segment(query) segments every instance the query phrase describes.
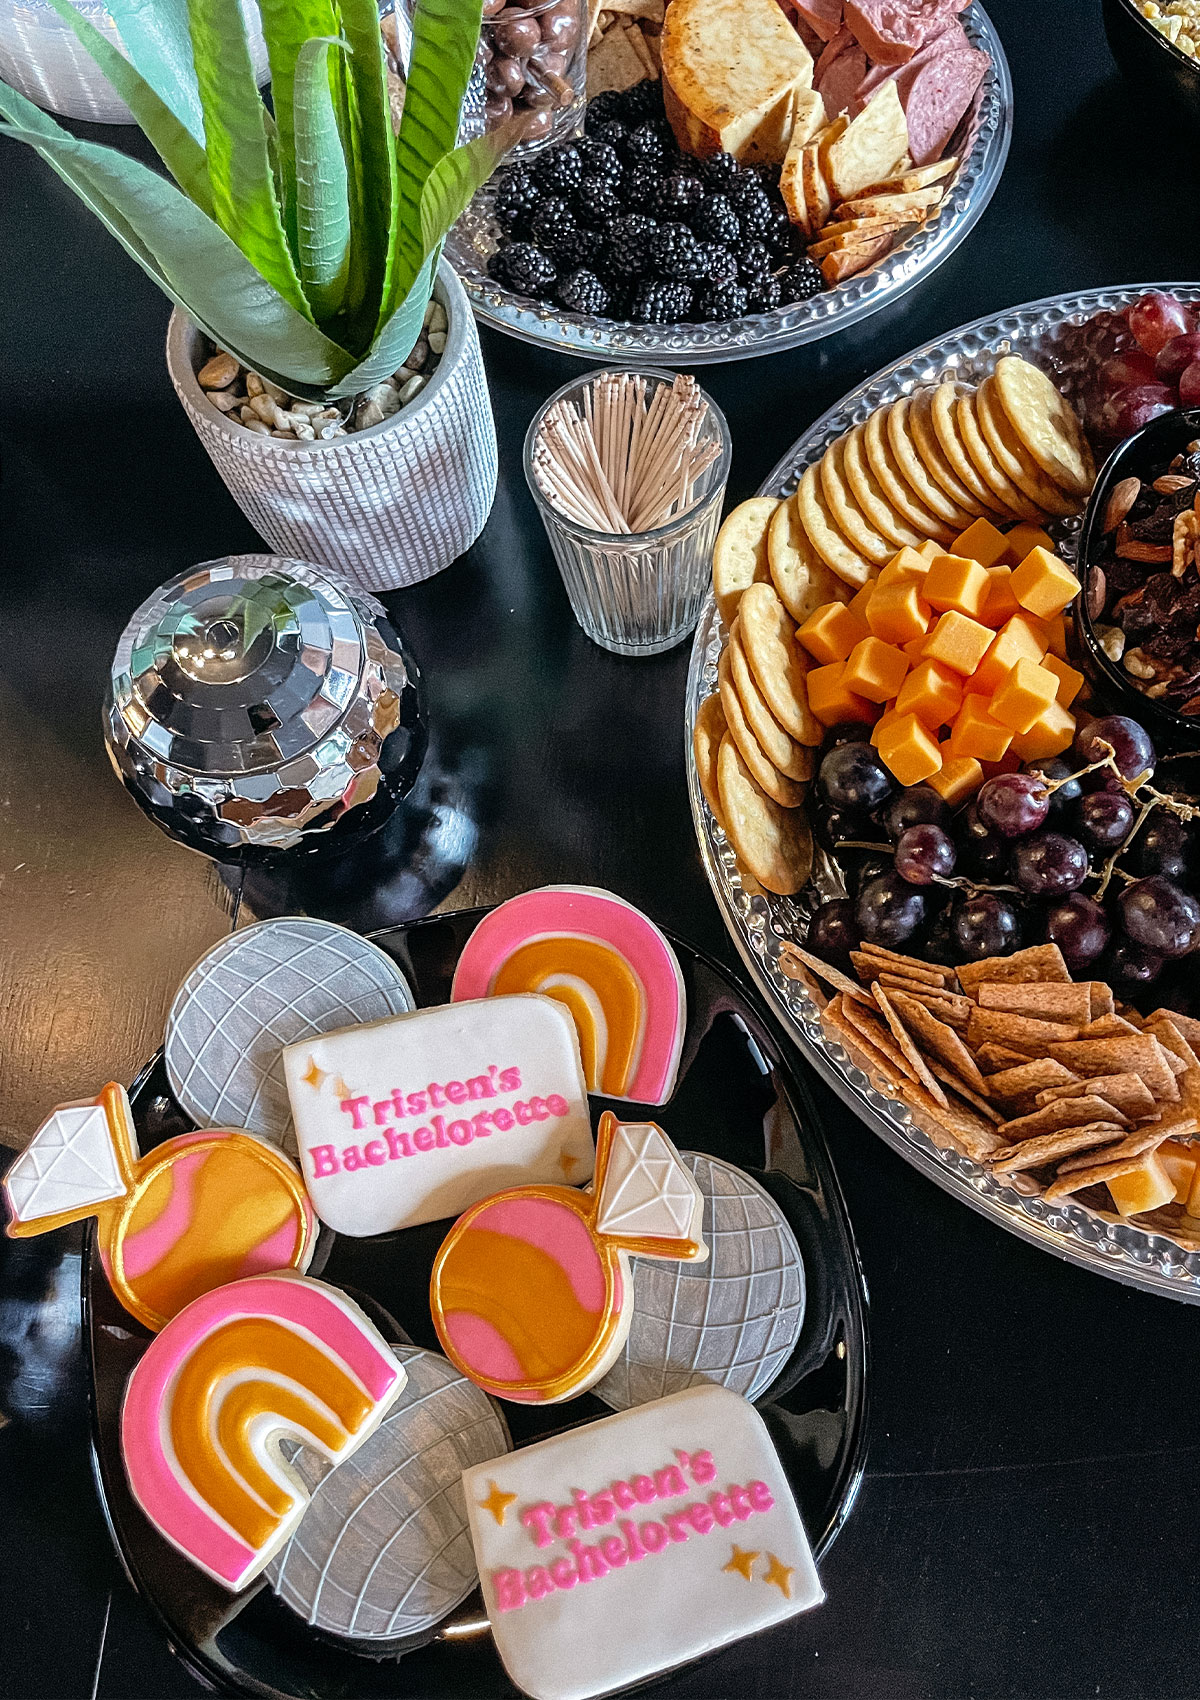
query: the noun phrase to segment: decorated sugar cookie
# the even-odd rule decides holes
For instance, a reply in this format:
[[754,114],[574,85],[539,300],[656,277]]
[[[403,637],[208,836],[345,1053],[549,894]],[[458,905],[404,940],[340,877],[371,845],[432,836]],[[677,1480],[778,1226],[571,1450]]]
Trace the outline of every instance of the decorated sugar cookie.
[[551,998],[531,995],[449,1004],[304,1040],[285,1049],[283,1063],[305,1181],[317,1212],[328,1225],[351,1236],[371,1235],[454,1215],[479,1199],[523,1181],[551,1181],[582,1185],[591,1176],[594,1158],[590,1116],[575,1029],[568,1012]]
[[100,1252],[107,1277],[122,1305],[149,1329],[157,1330],[199,1295],[235,1279],[281,1269],[306,1270],[313,1256],[318,1228],[299,1173],[283,1154],[241,1131],[220,1130],[176,1136],[140,1157],[128,1096],[120,1085],[109,1083],[96,1099],[61,1106],[52,1112],[8,1171],[4,1184],[11,1217],[7,1231],[13,1237],[30,1237],[95,1215]]
[[268,1566],[267,1577],[279,1597],[310,1624],[330,1633],[376,1644],[429,1632],[476,1587],[478,1579],[462,1488],[462,1471],[510,1449],[505,1425],[491,1400],[437,1353],[401,1346],[394,1353],[408,1375],[406,1384],[381,1424],[350,1460],[332,1469],[312,1452],[298,1451],[294,1466],[313,1496],[290,1541]]
[[480,922],[460,955],[451,995],[456,1001],[526,991],[543,992],[569,1008],[578,1029],[589,1092],[656,1106],[669,1100],[675,1083],[686,1023],[685,993],[679,964],[665,936],[643,913],[613,894],[594,888],[550,885],[506,901]]
[[694,1177],[704,1198],[703,1234],[711,1255],[702,1265],[686,1264],[670,1269],[654,1262],[635,1263],[633,1315],[629,1334],[618,1360],[593,1391],[615,1410],[627,1409],[704,1382],[720,1383],[753,1401],[766,1393],[785,1366],[799,1338],[805,1312],[804,1264],[795,1236],[775,1200],[746,1173],[706,1154],[681,1152],[680,1161]]
[[340,1291],[308,1277],[278,1274],[236,1282],[203,1295],[176,1316],[154,1340],[130,1376],[121,1412],[121,1445],[130,1489],[144,1513],[166,1539],[207,1574],[235,1592],[245,1587],[289,1540],[308,1503],[309,1488],[283,1448],[288,1440],[313,1449],[334,1466],[349,1458],[376,1429],[405,1384],[405,1371],[367,1316]]
[[431,1278],[431,1309],[436,1330],[449,1358],[470,1378],[495,1396],[518,1402],[559,1402],[576,1396],[604,1375],[622,1348],[632,1317],[631,1254],[688,1263],[708,1256],[700,1229],[704,1201],[670,1141],[655,1124],[622,1124],[605,1111],[597,1137],[595,1181],[590,1193],[548,1185],[515,1188],[479,1203],[459,1218],[438,1253]]
[[498,1652],[510,1679],[533,1700],[582,1700],[624,1689],[819,1604],[824,1596],[794,1498],[766,1426],[751,1404],[725,1388],[704,1385],[574,1429],[465,1471],[463,1483],[485,1604]]

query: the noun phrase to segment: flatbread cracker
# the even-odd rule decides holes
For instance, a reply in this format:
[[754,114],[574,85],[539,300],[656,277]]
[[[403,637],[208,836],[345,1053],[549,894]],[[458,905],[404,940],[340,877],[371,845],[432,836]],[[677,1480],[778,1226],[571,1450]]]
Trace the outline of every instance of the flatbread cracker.
[[[1099,1154],[1101,1160],[1109,1162],[1141,1157],[1156,1149],[1171,1135],[1156,1128],[1135,1129]],[[1059,1175],[1071,1174],[1090,1165],[1085,1159],[1075,1158],[1062,1163],[1057,1171]]]
[[623,92],[646,79],[646,69],[642,59],[629,38],[629,32],[616,26],[607,30],[589,50],[587,56],[587,96],[590,101],[603,91]]
[[973,1056],[954,1029],[939,1019],[912,996],[898,992],[891,995],[898,1013],[925,1048],[951,1069],[974,1091],[985,1097],[989,1096],[989,1088]]
[[1135,1036],[1094,1039],[1056,1044],[1050,1054],[1085,1079],[1129,1071],[1140,1076],[1159,1102],[1178,1102],[1179,1093],[1174,1074],[1167,1063],[1163,1049],[1153,1036],[1141,1034]]
[[1144,1155],[1095,1165],[1056,1178],[1045,1190],[1043,1196],[1048,1203],[1056,1202],[1093,1185],[1105,1184],[1112,1179],[1117,1179],[1136,1172],[1143,1165]]
[[728,734],[736,745],[750,774],[767,796],[784,809],[793,810],[799,807],[805,795],[805,787],[781,774],[766,755],[749,725],[740,699],[732,680],[729,644],[720,657],[718,669],[719,692],[728,728]]
[[988,1077],[988,1091],[993,1098],[1014,1099],[1025,1097],[1052,1086],[1078,1083],[1079,1077],[1062,1063],[1050,1058],[1043,1057],[991,1073]]
[[780,503],[770,521],[767,537],[767,551],[770,577],[789,614],[799,626],[819,607],[832,602],[847,602],[851,593],[850,587],[833,572],[811,544],[799,520],[794,495]]
[[1095,1095],[1086,1094],[1059,1100],[1017,1118],[1005,1121],[1000,1130],[1009,1143],[1015,1145],[1045,1133],[1057,1132],[1066,1127],[1083,1126],[1099,1121],[1124,1129],[1129,1125],[1125,1117]]
[[1068,1043],[1078,1036],[1078,1028],[1069,1024],[1046,1021],[976,1006],[970,1016],[967,1041],[973,1051],[988,1043],[1000,1044],[1033,1057],[1043,1057],[1050,1054],[1050,1047]]
[[1075,1080],[1041,1090],[1037,1093],[1037,1101],[1040,1105],[1087,1094],[1093,1095],[1103,1100],[1130,1121],[1136,1121],[1155,1113],[1155,1099],[1146,1084],[1131,1072],[1083,1080]]
[[1091,1021],[1091,999],[1087,984],[1063,983],[994,982],[986,981],[976,987],[977,1002],[981,1008],[1036,1016],[1040,1019],[1058,1021],[1083,1028]]
[[873,1002],[869,1005],[844,1000],[845,1017],[852,1027],[872,1044],[887,1060],[891,1071],[889,1089],[892,1095],[907,1089],[908,1084],[917,1084],[917,1070],[909,1061]]
[[1060,950],[1056,944],[1046,944],[1026,948],[1007,957],[993,957],[960,966],[957,972],[962,991],[969,996],[974,996],[974,989],[983,982],[1069,982],[1071,978]]
[[864,942],[861,947],[861,954],[868,958],[893,967],[895,971],[907,973],[916,978],[945,987],[955,980],[955,970],[893,951],[869,942]]
[[782,809],[756,784],[730,735],[721,741],[718,757],[718,791],[725,831],[737,857],[763,887],[779,895],[791,895],[800,890],[808,880],[812,865],[812,843],[810,831],[800,812]]
[[1018,438],[1043,472],[1061,489],[1081,498],[1089,495],[1095,480],[1095,467],[1086,438],[1072,406],[1043,372],[1020,358],[1009,355],[998,360],[995,370],[997,396]]
[[768,708],[785,731],[801,744],[813,748],[821,742],[824,730],[809,708],[806,678],[812,662],[795,638],[795,626],[771,583],[755,583],[744,593],[739,604],[739,632],[745,658]]
[[799,977],[792,972],[797,962],[851,1000],[866,1003],[871,1002],[870,994],[838,969],[790,941],[785,941],[780,945],[779,964],[782,971],[791,978]]
[[717,760],[720,744],[728,729],[718,692],[703,700],[698,710],[693,728],[693,752],[700,786],[708,805],[719,825],[723,825],[717,778]]
[[885,990],[876,981],[872,987],[873,995],[907,1061],[936,1103],[945,1108],[949,1107],[941,1086],[929,1068]]
[[918,1084],[914,1083],[905,1090],[904,1103],[913,1122],[939,1147],[954,1149],[976,1162],[983,1163],[1001,1144],[993,1126],[961,1099],[956,1098],[943,1108]]
[[[1015,1145],[1006,1145],[993,1156],[991,1163],[994,1173],[1008,1173],[1042,1167],[1082,1151],[1094,1153],[1098,1147],[1109,1146],[1120,1133],[1120,1128],[1107,1124],[1094,1123],[1067,1127],[1037,1136]],[[1095,1165],[1096,1157],[1092,1154],[1084,1159],[1082,1166]]]

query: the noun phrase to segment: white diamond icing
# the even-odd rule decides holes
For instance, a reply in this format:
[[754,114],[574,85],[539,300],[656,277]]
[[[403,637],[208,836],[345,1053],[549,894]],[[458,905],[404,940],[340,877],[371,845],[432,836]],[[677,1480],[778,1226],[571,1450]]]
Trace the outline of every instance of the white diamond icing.
[[626,1237],[649,1236],[676,1238],[698,1238],[704,1199],[693,1178],[682,1165],[673,1146],[655,1123],[620,1123],[615,1132],[603,1185],[596,1225],[598,1232]]
[[104,1106],[97,1102],[58,1107],[40,1126],[32,1140],[7,1172],[7,1190],[16,1220],[25,1222],[124,1196],[127,1187],[120,1173]]

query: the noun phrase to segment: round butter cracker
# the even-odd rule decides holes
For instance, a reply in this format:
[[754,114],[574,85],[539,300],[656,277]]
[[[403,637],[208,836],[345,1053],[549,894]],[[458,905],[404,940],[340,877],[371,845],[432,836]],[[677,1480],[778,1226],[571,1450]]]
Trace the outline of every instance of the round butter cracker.
[[782,775],[765,754],[749,724],[732,679],[728,645],[721,657],[718,670],[719,689],[729,734],[754,780],[770,798],[784,808],[795,809],[804,798],[804,787]]
[[752,583],[770,582],[770,572],[767,554],[767,534],[770,521],[779,503],[776,498],[755,497],[741,503],[726,516],[717,534],[713,555],[713,588],[725,627],[731,626],[742,593]]
[[1024,449],[997,398],[994,377],[989,377],[976,391],[976,415],[984,438],[1006,475],[1046,513],[1056,517],[1066,517],[1078,511],[1079,503],[1059,489],[1041,470]]
[[932,540],[943,545],[951,543],[955,535],[954,529],[923,502],[905,477],[891,447],[888,426],[891,406],[875,409],[863,427],[862,444],[869,467],[887,498],[906,521]]
[[969,488],[958,479],[950,462],[942,450],[932,423],[932,392],[923,389],[910,398],[908,425],[918,452],[931,475],[954,502],[965,512],[977,517],[989,511],[985,504],[976,499]]
[[839,438],[827,450],[820,463],[821,488],[830,512],[839,528],[853,546],[874,565],[882,566],[895,554],[895,548],[870,523],[857,504],[849,487],[844,469],[844,441]]
[[887,417],[888,441],[902,475],[916,491],[921,502],[933,511],[943,523],[959,531],[967,527],[974,516],[956,503],[930,471],[917,447],[910,422],[911,398],[904,397],[894,404]]
[[705,699],[698,709],[692,735],[693,755],[702,792],[718,824],[723,825],[717,778],[717,758],[720,744],[728,730],[719,692]]
[[718,781],[726,834],[738,858],[760,885],[779,895],[791,895],[800,890],[810,877],[812,862],[812,842],[809,828],[800,813],[782,809],[758,787],[729,736],[722,741],[718,758]]
[[996,394],[1018,438],[1036,463],[1054,484],[1071,495],[1088,496],[1095,481],[1095,468],[1091,451],[1074,410],[1048,377],[1036,367],[1016,356],[1004,356],[995,364]]
[[930,414],[931,421],[940,446],[958,478],[988,510],[1006,519],[1010,517],[1007,507],[978,471],[968,453],[957,424],[957,401],[970,392],[969,386],[946,381],[933,392]]
[[1039,524],[1044,517],[1041,509],[1034,503],[1008,478],[992,453],[979,423],[976,392],[961,396],[955,407],[956,420],[968,452],[979,472],[1012,514]]
[[832,601],[845,602],[849,600],[849,589],[843,580],[833,573],[811,544],[799,519],[794,495],[780,503],[770,521],[767,544],[771,580],[789,613],[798,624],[802,624],[819,607]]
[[812,662],[796,641],[794,624],[771,586],[753,586],[742,599],[739,616],[739,636],[749,667],[768,708],[783,728],[800,744],[814,747],[820,743],[824,732],[809,707],[806,680]]
[[740,635],[740,622],[736,620],[725,653],[729,660],[731,679],[750,730],[770,762],[786,779],[803,782],[811,780],[814,767],[813,749],[796,741],[781,727],[762,696],[746,658]]
[[802,477],[795,497],[799,519],[810,542],[832,571],[845,582],[859,589],[876,576],[875,567],[849,543],[835,522],[823,495],[818,469],[815,465],[807,468]]
[[910,525],[896,507],[889,502],[885,492],[872,472],[864,446],[865,426],[861,424],[854,427],[842,440],[842,468],[854,499],[874,529],[888,540],[893,550],[907,546],[918,548],[929,534]]

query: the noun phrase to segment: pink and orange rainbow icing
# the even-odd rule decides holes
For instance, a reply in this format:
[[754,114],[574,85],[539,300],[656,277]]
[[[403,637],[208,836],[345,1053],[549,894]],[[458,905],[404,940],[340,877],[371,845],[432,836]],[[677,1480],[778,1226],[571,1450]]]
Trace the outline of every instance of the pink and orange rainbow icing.
[[279,1442],[290,1438],[315,1449],[335,1465],[353,1454],[379,1423],[405,1383],[405,1372],[379,1332],[345,1295],[319,1281],[289,1273],[240,1280],[203,1295],[176,1316],[153,1341],[131,1375],[122,1408],[122,1448],[129,1485],[143,1512],[167,1540],[214,1579],[237,1592],[259,1573],[292,1533],[307,1505],[308,1491],[282,1455]]
[[455,1002],[520,992],[539,992],[562,1001],[575,1019],[589,1091],[646,1104],[664,1104],[673,1091],[686,1023],[685,993],[677,959],[665,936],[643,913],[613,894],[593,888],[554,886],[527,892],[500,905],[478,925],[460,956],[451,993]]

